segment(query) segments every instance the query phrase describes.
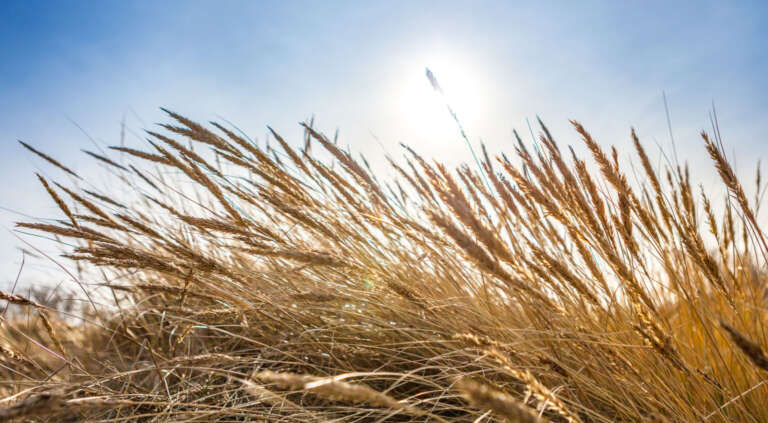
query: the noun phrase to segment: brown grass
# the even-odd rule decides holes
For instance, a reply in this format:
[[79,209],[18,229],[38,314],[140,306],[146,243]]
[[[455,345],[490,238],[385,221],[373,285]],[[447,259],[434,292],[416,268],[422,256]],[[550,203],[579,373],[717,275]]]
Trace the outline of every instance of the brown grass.
[[[114,172],[123,188],[106,193],[40,181],[67,220],[20,223],[20,227],[68,239],[66,257],[79,265],[78,280],[90,300],[73,315],[20,295],[2,292],[0,298],[15,310],[0,321],[0,420],[139,422],[192,421],[324,422],[328,421],[519,422],[767,422],[765,276],[768,249],[752,202],[723,152],[721,139],[704,134],[704,144],[729,196],[724,209],[695,185],[687,166],[654,169],[636,131],[630,133],[645,178],[632,185],[614,150],[605,148],[580,124],[572,122],[592,158],[563,153],[544,124],[537,151],[518,143],[516,159],[484,155],[479,169],[462,166],[454,172],[409,150],[402,164],[389,159],[399,179],[388,183],[307,123],[301,151],[270,129],[281,151],[262,147],[215,123],[210,129],[170,111],[173,122],[151,133],[150,150],[116,147],[124,159],[86,152]],[[25,147],[72,177],[75,172],[25,143]]]

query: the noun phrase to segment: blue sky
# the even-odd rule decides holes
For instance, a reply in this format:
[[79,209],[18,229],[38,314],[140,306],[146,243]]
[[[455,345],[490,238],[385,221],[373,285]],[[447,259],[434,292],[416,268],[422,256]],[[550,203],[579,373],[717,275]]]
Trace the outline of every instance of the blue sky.
[[[63,177],[17,146],[17,138],[34,144],[82,173],[99,173],[79,150],[119,143],[120,121],[126,119],[129,145],[142,146],[141,131],[164,118],[157,108],[163,105],[199,120],[228,119],[262,141],[268,124],[298,143],[298,122],[314,115],[319,127],[329,132],[340,130],[340,142],[374,160],[385,152],[398,155],[397,142],[406,142],[424,154],[454,163],[468,159],[466,148],[443,108],[431,96],[423,68],[432,67],[475,143],[482,139],[492,152],[510,150],[512,128],[527,132],[526,119],[540,115],[562,143],[577,143],[577,136],[568,128],[567,119],[580,119],[599,141],[629,153],[629,126],[635,126],[648,145],[670,146],[661,92],[668,97],[678,150],[715,189],[697,133],[708,126],[708,113],[715,102],[726,142],[740,166],[751,172],[758,157],[768,154],[768,48],[768,6],[759,2],[572,2],[394,1],[390,2],[278,1],[271,2],[221,1],[49,1],[0,1],[0,173],[0,206],[15,212],[0,211],[0,284],[13,278],[20,262],[19,241],[10,230],[19,213],[45,218],[59,216],[32,174],[40,169],[55,179]],[[27,265],[25,279],[52,266],[41,261]]]

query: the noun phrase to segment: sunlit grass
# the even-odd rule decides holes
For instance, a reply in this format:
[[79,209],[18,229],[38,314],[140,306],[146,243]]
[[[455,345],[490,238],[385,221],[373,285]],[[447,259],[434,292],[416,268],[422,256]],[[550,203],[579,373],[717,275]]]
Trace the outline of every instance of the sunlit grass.
[[[704,134],[704,144],[730,195],[720,215],[684,167],[654,169],[634,131],[636,164],[646,173],[641,185],[630,184],[614,150],[604,149],[580,124],[572,122],[591,154],[589,161],[559,148],[546,127],[540,124],[540,154],[518,142],[515,161],[478,152],[478,162],[452,171],[408,148],[406,161],[390,160],[398,180],[381,181],[362,163],[307,124],[301,150],[272,133],[277,150],[260,147],[217,123],[208,128],[169,111],[174,123],[153,134],[150,151],[115,148],[125,161],[94,154],[132,195],[65,187],[39,177],[63,215],[56,224],[22,223],[18,226],[51,234],[79,245],[64,256],[81,266],[78,280],[89,298],[75,319],[24,296],[2,293],[0,297],[20,308],[4,322],[0,333],[1,421],[22,416],[43,420],[132,421],[411,421],[456,422],[493,421],[612,422],[768,422],[765,384],[765,261],[768,249],[751,201],[724,156],[720,137]],[[78,182],[80,178],[53,158],[29,148]]]

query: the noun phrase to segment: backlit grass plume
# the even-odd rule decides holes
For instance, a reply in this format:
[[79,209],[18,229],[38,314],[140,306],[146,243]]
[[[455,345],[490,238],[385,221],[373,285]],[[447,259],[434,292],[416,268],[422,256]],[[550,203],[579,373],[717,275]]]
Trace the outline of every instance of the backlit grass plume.
[[168,110],[171,122],[148,134],[148,149],[115,147],[109,155],[86,153],[116,176],[115,188],[103,193],[73,176],[75,172],[26,143],[25,147],[57,168],[75,187],[37,176],[62,213],[59,221],[18,223],[20,227],[67,240],[65,258],[75,263],[84,302],[76,319],[51,305],[16,293],[0,293],[0,299],[15,309],[0,321],[0,421],[23,418],[50,421],[150,422],[183,421],[354,422],[407,421],[436,422],[768,422],[765,379],[766,311],[765,268],[768,251],[755,209],[723,151],[720,137],[704,134],[703,143],[728,194],[724,206],[698,189],[686,166],[654,169],[638,134],[629,131],[642,174],[636,184],[619,162],[616,150],[603,147],[579,122],[571,122],[588,150],[589,158],[561,148],[542,123],[539,149],[532,151],[518,138],[514,160],[505,155],[493,158],[483,149],[478,166],[451,169],[406,147],[403,160],[388,159],[398,178],[386,182],[308,123],[301,150],[272,130],[273,147],[263,147],[220,124],[202,125]]

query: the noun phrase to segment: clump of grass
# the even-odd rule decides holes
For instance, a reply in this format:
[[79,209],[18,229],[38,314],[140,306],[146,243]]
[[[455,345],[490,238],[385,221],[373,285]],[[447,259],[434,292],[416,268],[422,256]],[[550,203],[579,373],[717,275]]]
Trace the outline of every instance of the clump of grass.
[[[654,169],[636,131],[630,133],[645,179],[631,184],[615,149],[607,150],[578,122],[572,124],[589,151],[589,160],[562,149],[542,123],[539,148],[533,152],[519,139],[515,156],[490,157],[484,148],[478,168],[463,166],[453,171],[407,147],[402,160],[389,159],[399,179],[384,181],[308,123],[300,151],[271,130],[280,150],[259,145],[218,124],[207,127],[168,111],[172,123],[148,134],[148,149],[116,147],[119,158],[85,152],[115,174],[123,190],[78,189],[38,178],[63,214],[61,221],[19,223],[20,227],[68,239],[65,257],[78,265],[77,279],[89,301],[77,311],[3,292],[0,299],[17,309],[0,320],[0,421],[22,418],[52,421],[402,421],[445,422],[506,421],[521,422],[768,422],[768,409],[763,405],[766,332],[764,269],[768,252],[757,216],[758,200],[751,201],[724,153],[718,133],[702,137],[728,195],[720,213],[715,199],[697,189],[686,165]],[[69,177],[77,173],[27,144],[23,145]]]

